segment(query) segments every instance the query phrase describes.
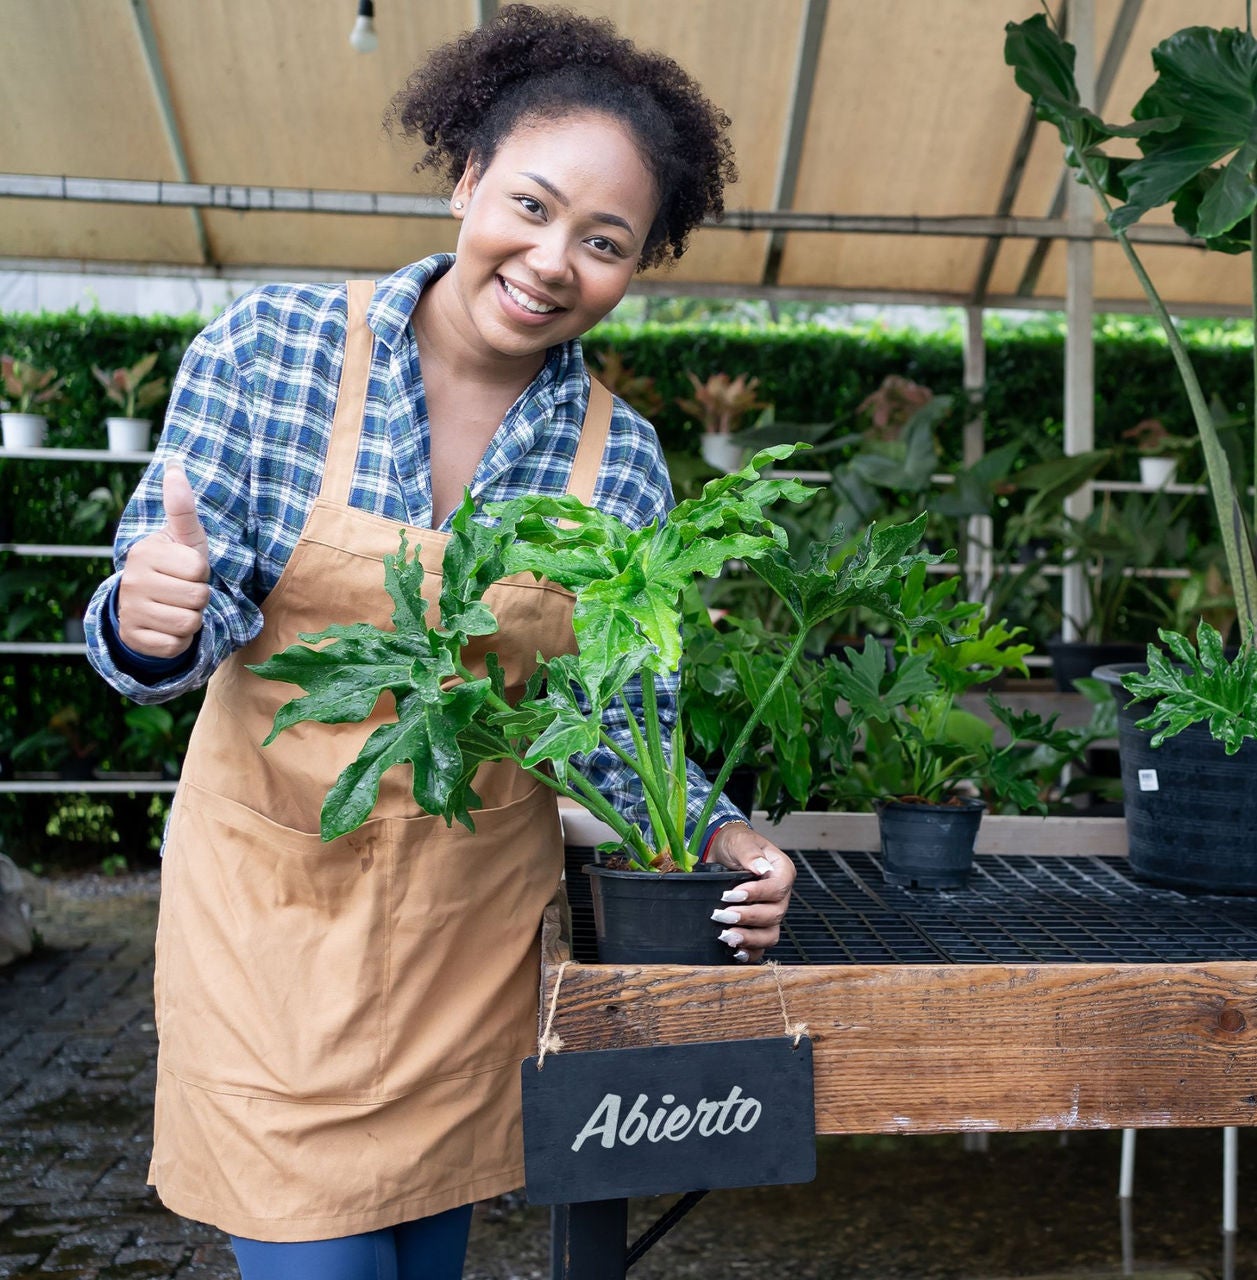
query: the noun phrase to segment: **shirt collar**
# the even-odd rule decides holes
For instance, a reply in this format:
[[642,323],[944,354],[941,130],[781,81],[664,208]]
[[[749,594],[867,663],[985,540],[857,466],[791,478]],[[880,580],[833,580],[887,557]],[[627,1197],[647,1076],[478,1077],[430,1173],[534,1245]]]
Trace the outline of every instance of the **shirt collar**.
[[391,351],[396,351],[407,340],[407,329],[423,289],[433,280],[444,274],[454,262],[454,254],[439,253],[409,265],[378,282],[367,315],[368,325],[376,336]]

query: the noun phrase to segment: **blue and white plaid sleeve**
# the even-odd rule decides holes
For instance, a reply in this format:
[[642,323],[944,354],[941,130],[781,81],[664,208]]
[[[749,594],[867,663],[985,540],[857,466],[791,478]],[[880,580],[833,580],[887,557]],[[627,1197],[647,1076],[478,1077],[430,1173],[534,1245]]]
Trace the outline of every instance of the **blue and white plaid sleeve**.
[[[89,662],[112,686],[136,702],[162,702],[205,683],[214,669],[235,649],[249,642],[262,628],[261,612],[248,593],[255,562],[249,490],[252,436],[249,385],[231,350],[231,328],[248,323],[238,303],[199,335],[186,352],[173,388],[165,425],[152,462],[124,512],[115,543],[115,572],[96,590],[85,616]],[[192,487],[209,545],[211,594],[191,664],[178,664],[178,674],[146,684],[121,668],[109,641],[112,629],[106,620],[130,546],[163,527],[162,475],[166,461],[182,461]]]

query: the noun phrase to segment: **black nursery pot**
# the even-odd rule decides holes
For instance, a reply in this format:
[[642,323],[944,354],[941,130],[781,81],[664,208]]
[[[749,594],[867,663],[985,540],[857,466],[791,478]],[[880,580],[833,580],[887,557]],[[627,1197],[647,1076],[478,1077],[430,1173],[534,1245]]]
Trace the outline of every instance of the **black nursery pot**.
[[1154,703],[1136,700],[1120,683],[1123,673],[1148,670],[1145,664],[1117,664],[1095,670],[1095,677],[1111,687],[1118,704],[1119,750],[1130,867],[1136,874],[1157,884],[1224,894],[1257,895],[1257,742],[1246,742],[1230,757],[1204,724],[1193,725],[1152,748],[1150,731],[1138,728],[1137,721],[1153,713]]
[[1096,667],[1109,664],[1138,663],[1146,657],[1147,645],[1121,642],[1056,641],[1048,641],[1047,649],[1051,658],[1053,679],[1058,692],[1075,692],[1075,679],[1090,677]]
[[954,804],[907,803],[891,799],[877,803],[883,862],[883,877],[888,883],[919,888],[956,888],[965,886],[971,869],[977,834],[985,804],[981,799],[966,798]]
[[734,962],[732,949],[717,937],[727,926],[711,921],[711,913],[723,906],[720,895],[733,886],[757,879],[752,872],[735,872],[718,865],[700,864],[690,872],[660,873],[617,869],[589,863],[581,869],[589,876],[594,912],[598,960],[602,963],[716,965]]

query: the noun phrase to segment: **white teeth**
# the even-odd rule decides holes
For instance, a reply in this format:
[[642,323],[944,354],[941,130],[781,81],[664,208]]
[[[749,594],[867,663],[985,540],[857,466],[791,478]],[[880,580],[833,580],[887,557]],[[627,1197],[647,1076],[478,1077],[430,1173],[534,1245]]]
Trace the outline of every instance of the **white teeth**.
[[539,314],[546,314],[560,309],[555,305],[540,303],[512,285],[503,278],[502,285],[508,294],[518,305],[531,312]]

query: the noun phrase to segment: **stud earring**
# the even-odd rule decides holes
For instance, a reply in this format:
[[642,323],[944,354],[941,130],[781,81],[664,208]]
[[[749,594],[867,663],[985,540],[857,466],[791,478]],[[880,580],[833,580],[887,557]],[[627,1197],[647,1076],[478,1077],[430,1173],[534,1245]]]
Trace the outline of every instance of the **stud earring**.
[[463,207],[463,200],[455,200],[453,203],[453,208],[460,211]]

